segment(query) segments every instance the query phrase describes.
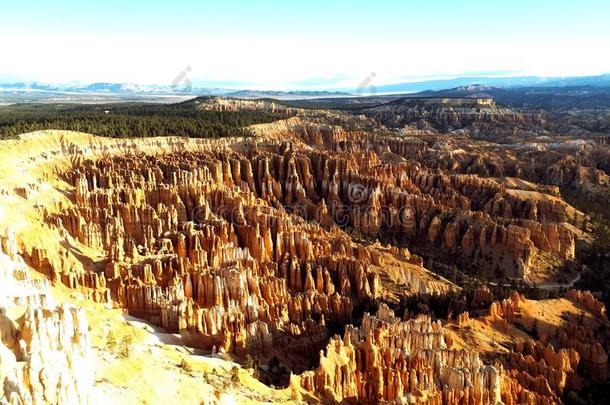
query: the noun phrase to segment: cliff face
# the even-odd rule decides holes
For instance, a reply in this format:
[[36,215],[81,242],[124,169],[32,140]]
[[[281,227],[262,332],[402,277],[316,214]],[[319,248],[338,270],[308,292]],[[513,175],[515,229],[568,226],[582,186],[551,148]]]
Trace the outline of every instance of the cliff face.
[[370,237],[400,238],[412,244],[461,256],[468,262],[480,267],[496,270],[514,277],[525,277],[538,252],[548,252],[565,260],[574,258],[574,236],[562,222],[579,218],[571,207],[559,199],[540,193],[524,198],[523,194],[493,180],[474,175],[446,174],[426,167],[427,158],[431,153],[428,146],[420,140],[368,136],[363,134],[353,137],[342,131],[310,126],[303,129],[299,137],[310,146],[329,151],[324,154],[318,152],[309,159],[315,162],[313,177],[301,172],[296,177],[322,179],[322,186],[310,192],[305,188],[305,199],[315,201],[322,197],[337,222]]
[[217,111],[262,111],[274,113],[283,113],[287,115],[299,113],[299,109],[287,107],[284,105],[270,100],[250,99],[227,98],[215,97],[209,97],[205,98],[199,98],[189,102],[194,104],[195,102],[197,109]]
[[89,393],[93,382],[90,370],[88,328],[83,311],[71,306],[63,305],[57,306],[49,292],[49,282],[45,279],[30,279],[28,269],[19,253],[12,231],[6,231],[0,238],[0,384],[0,403],[21,404],[63,404],[88,402]]
[[400,127],[415,123],[420,127],[430,126],[436,129],[444,131],[451,129],[459,129],[467,127],[474,127],[490,133],[493,127],[520,125],[542,124],[542,119],[536,115],[521,113],[506,107],[499,107],[492,98],[420,98],[416,99],[404,98],[362,110],[364,114],[389,127]]

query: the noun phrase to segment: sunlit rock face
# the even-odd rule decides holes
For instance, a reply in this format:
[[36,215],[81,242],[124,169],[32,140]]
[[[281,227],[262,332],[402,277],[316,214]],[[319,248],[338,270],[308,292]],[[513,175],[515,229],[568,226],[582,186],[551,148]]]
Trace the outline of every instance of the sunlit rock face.
[[93,381],[89,361],[90,348],[87,323],[82,310],[66,305],[57,306],[49,293],[49,282],[45,279],[29,279],[28,269],[18,251],[12,232],[7,230],[0,238],[2,248],[0,252],[0,331],[2,339],[0,343],[0,381],[2,385],[0,403],[15,404],[68,404],[87,403]]
[[451,343],[446,342],[443,328],[439,322],[432,322],[430,318],[423,316],[403,322],[388,308],[382,305],[375,316],[365,314],[360,328],[348,328],[343,339],[336,337],[329,342],[325,353],[321,353],[320,367],[301,376],[301,382],[306,388],[331,395],[336,401],[355,400],[370,403],[386,402],[425,403],[496,403],[501,401],[501,372],[494,367],[484,365],[476,353],[451,348]]
[[[453,339],[454,335],[439,322],[422,315],[405,321],[395,316],[393,311],[382,304],[375,316],[366,313],[359,328],[348,327],[343,338],[336,336],[331,339],[325,351],[320,352],[320,367],[300,375],[300,382],[306,389],[324,394],[328,400],[339,402],[347,400],[368,403],[494,404],[498,403],[513,404],[520,403],[537,404],[561,402],[560,398],[566,387],[573,388],[578,380],[577,369],[584,355],[590,358],[590,351],[600,350],[598,360],[589,366],[592,377],[599,381],[606,381],[602,370],[607,369],[607,357],[597,342],[596,349],[572,346],[587,345],[578,337],[573,338],[578,344],[560,342],[560,349],[556,351],[552,344],[538,342],[517,344],[514,351],[506,354],[503,362],[490,365],[483,362],[476,350],[456,348]],[[490,306],[490,316],[508,319],[520,317],[523,298],[517,294],[505,301]],[[472,328],[472,322],[466,312],[458,317],[458,328]]]

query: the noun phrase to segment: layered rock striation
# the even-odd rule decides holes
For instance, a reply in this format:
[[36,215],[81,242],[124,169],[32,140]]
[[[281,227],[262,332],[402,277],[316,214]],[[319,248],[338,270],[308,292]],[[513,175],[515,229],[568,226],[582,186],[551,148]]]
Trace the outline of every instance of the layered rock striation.
[[83,310],[66,305],[56,305],[49,291],[49,282],[45,279],[30,279],[28,268],[20,255],[12,232],[8,231],[0,237],[0,333],[0,404],[66,404],[87,403],[93,381],[89,361],[90,349],[88,327]]

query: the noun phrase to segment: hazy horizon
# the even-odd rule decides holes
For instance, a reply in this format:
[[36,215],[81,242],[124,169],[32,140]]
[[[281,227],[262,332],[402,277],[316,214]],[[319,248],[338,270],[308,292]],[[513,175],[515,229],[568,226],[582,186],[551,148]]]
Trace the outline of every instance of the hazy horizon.
[[[598,74],[584,75],[548,75],[544,76],[528,74],[484,74],[472,74],[468,72],[461,75],[445,75],[422,77],[404,77],[388,82],[380,82],[376,80],[376,73],[365,76],[361,83],[353,83],[352,87],[345,85],[339,86],[333,83],[327,85],[323,83],[305,86],[300,82],[309,82],[310,78],[299,82],[295,82],[295,86],[280,88],[271,88],[253,85],[249,87],[247,82],[228,81],[208,82],[190,78],[185,70],[177,75],[178,79],[186,74],[194,88],[214,88],[231,90],[274,91],[318,91],[339,92],[358,89],[358,85],[369,82],[379,86],[389,86],[397,84],[422,83],[441,81],[452,81],[462,79],[511,79],[528,78],[551,79],[593,77],[604,77],[609,76],[610,72],[602,72]],[[4,78],[0,77],[0,84],[12,84],[16,83],[48,85],[61,87],[66,86],[78,87],[99,84],[119,84],[143,86],[167,86],[171,87],[172,83],[145,83],[121,81],[70,81],[59,82],[21,79],[8,77]]]
[[84,4],[69,0],[61,0],[52,4],[36,1],[3,5],[4,20],[0,32],[8,40],[1,42],[0,82],[21,81],[51,83],[93,83],[100,82],[169,85],[180,77],[187,77],[195,86],[276,90],[306,90],[355,88],[368,79],[376,85],[469,76],[592,76],[610,72],[610,54],[608,50],[610,3],[590,0],[581,2],[521,1],[492,4],[477,0],[461,6],[448,1],[415,2],[411,1],[348,2],[342,1],[329,4],[319,1],[296,4],[269,1],[252,5],[244,1],[222,4],[182,1],[169,4],[154,1],[125,4],[114,0]]

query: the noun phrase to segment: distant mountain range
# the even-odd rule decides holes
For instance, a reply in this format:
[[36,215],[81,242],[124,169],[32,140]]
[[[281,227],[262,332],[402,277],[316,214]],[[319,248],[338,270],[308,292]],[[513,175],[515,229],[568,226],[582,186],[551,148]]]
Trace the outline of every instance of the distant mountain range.
[[418,92],[450,89],[472,85],[480,85],[504,88],[529,87],[558,87],[579,86],[610,87],[610,74],[594,76],[556,77],[539,77],[535,76],[513,77],[462,77],[451,79],[430,80],[415,82],[408,82],[386,85],[381,85],[374,88],[374,92],[372,87],[362,89],[360,93],[369,94],[372,92],[381,93],[403,93]]
[[139,96],[193,97],[211,95],[241,98],[268,98],[293,99],[335,97],[346,97],[352,95],[348,92],[332,91],[265,91],[244,89],[240,90],[212,87],[196,87],[181,85],[141,85],[137,84],[104,82],[81,85],[82,84],[71,84],[63,85],[32,82],[15,82],[13,83],[0,83],[0,98],[4,94],[11,94],[15,96],[21,93],[37,99],[45,97],[45,93],[50,98],[56,98],[63,94],[69,96],[92,95],[102,97],[114,96],[131,98]]
[[314,98],[337,97],[347,97],[353,95],[347,92],[333,91],[269,91],[247,90],[240,90],[223,94],[227,97],[246,98],[260,98],[291,99]]
[[92,94],[123,94],[127,95],[142,94],[169,95],[175,95],[195,93],[198,95],[210,95],[215,94],[220,95],[233,91],[219,88],[194,88],[190,86],[173,85],[145,85],[126,83],[121,83],[103,82],[88,84],[49,84],[34,82],[16,82],[12,83],[0,83],[0,91],[21,91],[59,93]]
[[575,86],[552,87],[548,86],[510,87],[502,88],[493,86],[474,84],[441,90],[429,90],[413,93],[400,93],[369,95],[353,97],[338,97],[316,98],[285,102],[294,107],[325,108],[335,108],[356,110],[380,105],[398,100],[408,101],[414,99],[438,99],[442,98],[465,99],[492,99],[500,105],[521,108],[549,108],[558,109],[581,108],[610,108],[610,87],[585,85]]
[[560,86],[543,86],[511,87],[503,88],[481,85],[469,85],[450,89],[434,91],[429,90],[406,96],[411,97],[439,97],[462,98],[492,98],[498,103],[514,107],[553,108],[570,108],[574,107],[583,108],[605,108],[610,106],[610,87],[586,85]]
[[[563,89],[568,87],[590,92],[597,88],[610,89],[610,74],[595,76],[569,77],[538,77],[534,76],[516,77],[463,77],[391,84],[375,86],[371,85],[362,89],[318,90],[271,91],[243,89],[239,90],[216,87],[199,87],[181,84],[175,85],[141,85],[137,84],[104,82],[88,84],[70,84],[62,85],[31,82],[0,83],[0,101],[9,102],[51,101],[116,100],[138,100],[147,99],[156,101],[182,99],[198,96],[213,95],[242,98],[271,98],[288,100],[301,99],[318,99],[390,94],[417,93],[422,96],[427,96],[426,92],[445,91],[445,96],[460,96],[473,97],[476,91],[483,95],[496,98],[515,88],[528,89],[534,93],[539,89],[544,89],[545,95],[554,89],[564,93]],[[443,96],[443,94],[430,93],[429,96]]]

